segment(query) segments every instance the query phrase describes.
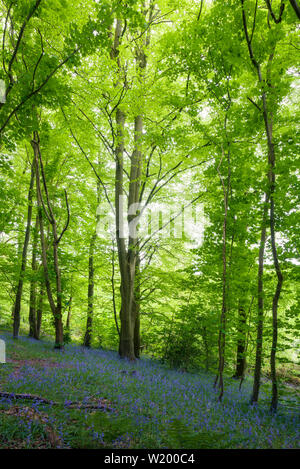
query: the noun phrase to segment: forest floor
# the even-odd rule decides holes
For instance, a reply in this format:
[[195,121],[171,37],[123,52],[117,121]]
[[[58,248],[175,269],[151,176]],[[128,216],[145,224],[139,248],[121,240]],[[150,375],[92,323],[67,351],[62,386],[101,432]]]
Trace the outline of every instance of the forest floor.
[[[0,448],[156,448],[179,449],[216,448],[296,448],[300,446],[299,389],[280,385],[281,402],[276,416],[269,414],[270,383],[263,383],[258,406],[249,406],[251,380],[246,379],[239,392],[239,383],[229,377],[225,378],[225,393],[222,403],[217,402],[217,391],[213,391],[213,375],[206,373],[187,373],[169,369],[156,361],[145,358],[133,363],[118,358],[117,353],[97,349],[87,350],[79,346],[67,345],[64,351],[54,351],[52,342],[38,341],[23,337],[14,342],[9,334],[3,332],[0,337],[6,341],[7,363],[0,365],[0,393],[9,392],[10,396],[0,397]],[[24,393],[44,398],[45,402],[30,398],[14,399],[14,394]]]

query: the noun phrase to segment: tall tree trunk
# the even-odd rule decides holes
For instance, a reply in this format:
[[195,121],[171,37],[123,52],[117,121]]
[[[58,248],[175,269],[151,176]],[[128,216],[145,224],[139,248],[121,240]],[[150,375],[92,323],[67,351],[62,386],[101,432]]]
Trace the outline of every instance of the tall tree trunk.
[[261,373],[262,358],[263,348],[263,334],[264,312],[264,294],[263,283],[264,261],[264,256],[266,240],[267,221],[268,213],[268,202],[269,198],[267,193],[265,193],[265,198],[264,202],[263,211],[259,255],[258,278],[258,301],[257,324],[256,351],[255,362],[254,379],[251,399],[250,400],[251,404],[257,403],[259,394]]
[[[271,411],[276,413],[278,400],[278,395],[276,375],[276,352],[277,346],[278,324],[277,318],[278,304],[283,282],[283,277],[280,266],[277,252],[275,234],[275,204],[274,200],[275,184],[275,166],[276,158],[273,137],[273,122],[272,107],[268,106],[266,85],[272,89],[271,72],[276,44],[273,47],[273,49],[269,55],[266,74],[266,80],[263,79],[260,65],[255,58],[252,46],[252,40],[254,29],[252,31],[251,40],[248,33],[246,14],[244,7],[244,0],[241,0],[243,24],[246,40],[251,61],[257,72],[258,80],[263,90],[261,97],[263,106],[262,111],[267,139],[268,157],[268,167],[269,165],[268,175],[270,206],[270,223],[271,237],[272,253],[277,279],[276,289],[273,297],[272,312],[273,319],[272,324],[273,328],[272,343],[272,347],[270,360],[272,384],[272,390]],[[300,13],[298,5],[296,1],[290,1],[297,14]],[[258,389],[252,398],[258,396]],[[283,9],[280,10],[282,15]]]
[[271,243],[273,260],[277,278],[277,285],[273,296],[272,309],[272,342],[270,362],[272,385],[272,392],[271,407],[270,405],[271,412],[276,412],[278,404],[278,393],[276,371],[276,357],[278,334],[278,305],[283,283],[283,277],[280,265],[277,251],[275,229],[275,205],[274,196],[276,185],[275,165],[276,159],[273,140],[272,129],[272,114],[269,112],[269,121],[265,123],[268,124],[268,149],[270,169],[269,177],[270,183],[270,221]]
[[62,293],[61,276],[61,272],[59,267],[58,252],[58,242],[57,244],[58,237],[56,223],[55,221],[52,225],[54,241],[53,239],[53,249],[54,265],[56,281],[56,298],[55,321],[55,328],[56,336],[55,348],[59,349],[63,348],[64,342],[63,335],[62,300]]
[[31,172],[29,189],[28,194],[28,199],[27,222],[25,236],[22,253],[20,270],[18,282],[16,290],[16,297],[13,310],[13,338],[17,339],[19,334],[20,322],[20,316],[21,302],[23,287],[26,266],[27,258],[27,253],[30,236],[30,231],[32,216],[32,210],[33,192],[35,172],[35,159],[31,166]]
[[[131,272],[128,261],[128,253],[126,247],[123,230],[124,210],[124,189],[123,185],[124,157],[124,149],[125,151],[124,141],[125,113],[118,106],[116,110],[117,144],[115,150],[116,161],[115,178],[115,206],[116,228],[116,236],[121,282],[120,288],[121,300],[120,319],[119,350],[119,355],[123,358],[127,358],[131,360],[135,360],[134,349],[132,313],[133,291],[133,287],[132,283]],[[121,72],[121,68],[119,56],[119,49],[122,32],[122,21],[118,19],[116,23],[114,39],[114,43],[111,52],[111,58],[116,62],[119,72]],[[119,85],[118,81],[115,86]]]
[[121,273],[121,319],[120,342],[120,356],[132,359],[136,359],[135,350],[135,333],[139,335],[139,327],[135,328],[139,305],[135,300],[136,276],[137,269],[136,265],[138,261],[138,243],[137,228],[140,183],[141,177],[141,167],[142,153],[140,149],[140,140],[142,135],[143,123],[142,115],[135,118],[135,148],[132,155],[131,160],[130,180],[128,202],[128,217],[127,217],[129,229],[128,249],[126,255],[126,262]]
[[37,215],[33,236],[32,251],[32,261],[31,265],[33,278],[31,279],[30,290],[29,318],[29,336],[38,339],[37,329],[36,304],[36,284],[37,262],[37,242],[38,238],[39,220]]
[[[129,229],[129,236],[127,249],[123,235],[121,224],[124,218],[123,197],[124,193],[123,180],[124,128],[125,124],[125,115],[118,105],[116,110],[117,144],[115,151],[116,159],[115,188],[115,200],[116,234],[121,281],[120,289],[121,299],[120,322],[121,322],[120,333],[119,352],[120,356],[131,360],[135,360],[135,346],[138,342],[139,328],[136,320],[137,314],[135,300],[136,265],[138,253],[138,246],[137,224],[139,216],[140,189],[141,181],[142,153],[143,109],[139,110],[134,120],[134,148],[131,158],[129,181],[128,206],[127,222]],[[147,63],[145,49],[149,45],[150,37],[149,28],[145,36],[135,40],[137,75],[142,81]],[[120,73],[121,67],[119,52],[119,48],[122,35],[126,28],[123,29],[121,20],[116,20],[114,43],[111,52],[111,57],[116,63]],[[153,15],[154,5],[152,2],[148,10],[150,23]],[[126,77],[122,87],[127,87]],[[118,79],[116,87],[120,84]]]
[[122,225],[124,217],[123,194],[124,194],[123,183],[123,172],[124,132],[125,116],[123,112],[117,109],[116,120],[118,131],[118,139],[119,143],[116,149],[116,168],[115,191],[116,221],[116,234],[121,281],[120,289],[121,297],[120,321],[121,323],[120,332],[119,353],[121,357],[135,360],[134,349],[134,332],[133,312],[132,307],[134,295],[133,274],[133,254],[127,253]]
[[[118,107],[116,111],[117,143],[115,151],[116,159],[115,182],[115,205],[116,227],[116,237],[121,281],[120,290],[121,298],[120,321],[119,350],[119,354],[122,358],[135,359],[134,348],[134,329],[133,310],[134,288],[135,254],[126,249],[123,229],[124,211],[124,198],[123,175],[124,167],[123,163],[124,155],[124,138],[125,116],[124,112]],[[115,29],[114,44],[111,53],[111,58],[116,61],[120,73],[121,69],[119,55],[119,49],[122,31],[122,24],[121,20],[117,20]],[[116,82],[116,87],[120,84]]]
[[[276,412],[278,403],[278,393],[276,371],[276,357],[278,333],[278,321],[277,317],[278,311],[278,305],[283,282],[283,276],[281,270],[277,251],[275,229],[275,205],[274,196],[276,185],[276,176],[275,169],[276,157],[273,136],[273,113],[268,107],[267,97],[264,93],[262,97],[263,103],[263,112],[268,148],[268,158],[269,170],[268,174],[270,201],[270,227],[272,252],[273,260],[277,278],[277,285],[273,296],[272,309],[272,344],[270,361],[272,385],[271,412]],[[272,87],[271,80],[271,69],[275,50],[269,55],[267,71],[267,82],[269,87]]]

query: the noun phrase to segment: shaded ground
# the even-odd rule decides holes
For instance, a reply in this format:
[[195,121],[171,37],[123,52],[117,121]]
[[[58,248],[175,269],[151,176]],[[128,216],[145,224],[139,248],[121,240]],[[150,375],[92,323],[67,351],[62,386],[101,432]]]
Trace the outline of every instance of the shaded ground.
[[[5,398],[0,399],[0,448],[176,448],[299,448],[299,394],[293,389],[279,387],[282,399],[277,416],[269,415],[270,387],[268,383],[263,384],[259,407],[249,406],[251,382],[246,380],[240,392],[237,382],[229,378],[225,379],[225,394],[223,403],[217,403],[217,393],[212,389],[213,377],[209,374],[197,374],[183,373],[169,369],[152,360],[143,359],[134,364],[118,358],[117,353],[100,350],[86,350],[81,347],[68,345],[65,352],[55,351],[51,342],[38,342],[25,337],[13,342],[8,334],[3,334],[0,338],[6,339],[8,363],[0,365],[0,391],[12,393],[9,399]],[[40,396],[57,404],[46,404],[35,400],[14,400],[13,393],[26,393]],[[108,411],[90,408],[70,408],[75,401],[87,406],[100,402],[112,410]]]

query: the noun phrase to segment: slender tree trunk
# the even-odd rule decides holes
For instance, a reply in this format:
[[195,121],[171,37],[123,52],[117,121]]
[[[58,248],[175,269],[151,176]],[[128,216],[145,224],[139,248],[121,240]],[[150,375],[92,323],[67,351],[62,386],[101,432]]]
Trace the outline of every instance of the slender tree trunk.
[[[283,276],[281,270],[277,251],[275,231],[275,206],[274,195],[276,184],[275,165],[276,157],[274,149],[274,145],[272,135],[272,121],[269,124],[269,131],[271,134],[271,140],[269,144],[270,180],[270,221],[271,241],[273,260],[277,278],[277,285],[273,296],[272,309],[272,326],[273,330],[272,337],[272,344],[270,360],[272,387],[271,412],[276,412],[278,404],[278,393],[276,371],[276,357],[278,334],[278,305],[283,283]],[[270,119],[272,119],[271,115]]]
[[23,247],[22,254],[20,271],[19,278],[16,290],[16,297],[14,306],[13,311],[13,338],[17,339],[19,334],[20,322],[20,316],[21,302],[23,287],[26,266],[27,258],[27,253],[30,236],[30,231],[32,215],[32,210],[33,192],[35,172],[35,161],[34,160],[31,166],[30,186],[29,184],[28,199],[27,222]]
[[[98,213],[96,216],[96,224],[95,231],[90,241],[89,254],[89,264],[88,287],[88,298],[87,317],[86,330],[83,342],[83,346],[89,347],[91,346],[92,334],[93,321],[94,309],[94,258],[95,246],[97,238],[97,227],[100,220],[100,216]],[[97,206],[99,206],[100,200],[100,183],[98,179],[97,184]]]
[[134,350],[135,356],[136,358],[140,358],[141,347],[140,330],[140,303],[135,300],[134,305],[135,315],[134,334]]
[[202,330],[202,335],[205,351],[205,371],[208,372],[209,370],[209,344],[207,334],[207,328],[205,325]]
[[34,230],[32,248],[32,261],[31,265],[33,278],[31,279],[30,292],[29,318],[29,336],[38,339],[37,326],[36,303],[36,284],[37,262],[37,243],[38,237],[39,221],[37,216]]
[[215,387],[219,378],[219,383],[220,393],[218,398],[220,402],[223,396],[224,390],[223,374],[224,370],[225,358],[226,329],[227,302],[226,300],[227,292],[227,274],[226,269],[227,265],[226,248],[226,237],[227,215],[227,209],[226,207],[225,212],[223,230],[223,267],[222,304],[222,308],[220,322],[220,327],[218,344],[219,354],[219,364],[218,373],[217,377],[215,381]]
[[[38,213],[39,217],[40,233],[42,252],[42,258],[44,273],[46,290],[49,302],[50,307],[54,318],[55,332],[55,348],[63,348],[63,330],[61,310],[60,308],[56,306],[52,293],[51,283],[50,280],[48,267],[47,252],[45,237],[44,232],[43,214],[42,209],[43,211],[40,195],[40,189],[37,190],[38,204]],[[37,184],[39,188],[39,180]],[[38,181],[39,176],[38,174],[37,179]]]
[[113,240],[112,253],[112,273],[111,277],[112,291],[112,298],[113,304],[114,318],[117,331],[117,332],[120,338],[120,330],[118,322],[116,306],[115,293],[115,251],[114,242]]
[[[22,254],[24,243],[22,238],[23,230],[23,224],[19,223],[17,239],[17,263],[18,267],[20,265],[21,267],[22,259]],[[19,272],[15,274],[14,283],[14,284],[12,288],[12,294],[13,300],[11,308],[11,312],[12,324],[13,322],[14,316],[15,302],[15,298],[18,290]]]
[[[59,266],[58,251],[59,243],[68,227],[70,217],[67,196],[65,191],[68,216],[66,225],[59,237],[57,230],[57,226],[49,196],[40,150],[40,142],[38,133],[34,132],[34,137],[31,143],[34,151],[36,164],[36,176],[37,196],[40,234],[42,253],[42,259],[44,271],[46,290],[51,310],[54,317],[55,333],[55,349],[62,349],[64,341],[63,336],[62,307],[62,296],[61,273]],[[47,250],[44,232],[43,217],[43,209],[52,228],[53,242],[53,255],[56,284],[56,303],[54,300],[49,274],[47,255]],[[42,197],[40,178],[40,170],[42,177],[44,190],[46,196],[47,210]]]
[[[278,324],[277,318],[278,304],[283,282],[283,276],[281,271],[277,252],[275,236],[275,204],[274,200],[275,184],[275,166],[276,158],[273,137],[273,122],[272,107],[268,107],[266,85],[272,89],[271,71],[276,45],[273,46],[273,50],[269,55],[266,76],[266,80],[263,80],[260,65],[255,58],[252,46],[252,40],[254,29],[252,31],[251,40],[248,33],[246,14],[244,6],[244,0],[241,0],[242,10],[243,25],[250,58],[257,72],[258,80],[264,91],[261,96],[263,109],[262,110],[267,140],[268,154],[268,163],[269,167],[268,176],[270,204],[270,220],[271,240],[273,260],[277,278],[277,283],[275,292],[273,298],[272,312],[273,320],[273,326],[272,347],[270,360],[272,384],[272,390],[271,411],[275,413],[277,409],[278,395],[276,375],[276,352],[277,346]],[[298,2],[289,0],[296,13],[299,17],[300,12]],[[252,396],[252,401],[256,403],[258,395],[258,388]],[[281,14],[284,11],[282,7]]]
[[[70,325],[71,321],[72,305],[72,299],[73,301],[72,292],[72,283],[71,284],[71,295],[68,304],[68,308],[66,322],[64,332],[64,342],[69,343],[71,340],[71,330]],[[71,281],[72,282],[72,279]]]
[[[223,220],[222,249],[223,272],[222,275],[222,308],[220,320],[220,326],[218,342],[219,362],[218,372],[215,379],[214,386],[215,388],[219,379],[220,392],[218,398],[221,402],[224,392],[224,385],[223,376],[225,361],[226,330],[227,312],[228,285],[227,272],[227,251],[226,247],[227,239],[227,229],[228,207],[231,174],[230,165],[230,148],[228,148],[227,158],[228,164],[227,187],[220,172],[220,168],[224,155],[224,151],[222,147],[222,158],[218,167],[217,170],[222,186],[223,190],[224,216]],[[226,121],[227,117],[226,115],[224,128],[226,131]]]
[[71,313],[72,309],[72,302],[73,298],[71,295],[69,301],[68,306],[68,310],[66,322],[66,327],[65,327],[68,332],[70,332]]
[[39,298],[37,308],[37,328],[36,326],[37,332],[37,339],[40,339],[41,326],[42,322],[43,308],[44,288],[44,283],[42,280],[40,284]]
[[91,346],[92,333],[93,319],[94,294],[94,254],[96,238],[97,234],[96,235],[96,231],[91,238],[90,242],[89,255],[89,265],[88,288],[88,305],[87,318],[86,329],[83,344],[86,348]]
[[64,343],[63,334],[63,329],[62,306],[62,293],[61,276],[61,272],[59,267],[58,252],[58,242],[57,244],[58,237],[56,223],[55,220],[52,225],[54,241],[53,239],[53,248],[54,266],[56,281],[56,298],[55,321],[55,333],[56,331],[55,338],[56,336],[55,348],[59,349],[63,348]]
[[[276,357],[278,334],[278,317],[277,319],[278,304],[282,287],[283,281],[283,276],[280,268],[275,241],[274,224],[271,228],[271,240],[274,260],[277,277],[277,283],[275,292],[273,297],[272,312],[272,324],[273,328],[272,341],[271,355],[270,360],[271,370],[272,388],[271,411],[276,413],[278,404],[278,393],[276,371]],[[274,215],[274,211],[272,209],[272,199],[271,201],[271,219]],[[271,223],[274,223],[274,218]]]
[[137,256],[136,269],[135,280],[134,303],[133,305],[135,317],[134,332],[134,350],[135,356],[136,358],[140,358],[141,345],[140,336],[140,258],[138,254]]
[[[277,285],[273,296],[272,311],[272,326],[273,330],[272,337],[272,344],[270,360],[272,387],[271,412],[276,412],[278,403],[278,393],[276,371],[276,357],[278,333],[278,321],[277,317],[278,311],[278,305],[283,282],[283,276],[281,270],[277,251],[275,225],[275,205],[274,196],[276,185],[276,178],[275,169],[276,157],[273,136],[273,116],[272,112],[268,107],[267,97],[263,93],[263,112],[268,148],[268,158],[269,170],[268,174],[270,201],[270,227],[272,252],[273,260],[277,278]],[[269,87],[272,87],[271,80],[271,69],[275,50],[269,56],[267,71],[267,82]]]
[[257,403],[258,399],[260,386],[261,368],[262,363],[263,341],[264,300],[263,280],[264,264],[264,256],[266,240],[267,221],[268,213],[268,194],[266,193],[264,202],[262,222],[261,235],[259,253],[258,282],[258,302],[257,325],[256,352],[255,362],[254,379],[251,399],[250,400],[251,404]]

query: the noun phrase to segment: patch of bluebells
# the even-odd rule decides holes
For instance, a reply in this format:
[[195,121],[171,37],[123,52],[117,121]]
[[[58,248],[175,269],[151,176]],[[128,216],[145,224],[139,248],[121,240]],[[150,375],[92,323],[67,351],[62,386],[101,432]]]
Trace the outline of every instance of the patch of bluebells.
[[[299,413],[295,407],[291,409],[279,404],[278,415],[271,415],[269,411],[270,396],[267,388],[263,386],[260,392],[260,402],[258,406],[249,406],[249,400],[252,384],[251,380],[245,380],[242,389],[238,390],[238,383],[233,380],[226,380],[224,398],[220,404],[217,399],[218,391],[213,389],[213,379],[211,375],[202,373],[192,374],[171,370],[157,362],[146,358],[133,363],[119,359],[116,352],[95,349],[87,350],[82,347],[69,344],[65,347],[65,351],[57,353],[52,350],[53,345],[48,342],[37,342],[33,339],[20,337],[20,341],[30,345],[30,357],[49,357],[60,363],[59,367],[49,366],[35,367],[29,364],[23,365],[17,372],[11,371],[5,379],[5,390],[13,393],[26,392],[40,395],[63,403],[63,408],[60,412],[59,436],[64,440],[68,439],[69,404],[74,401],[88,403],[90,398],[107,399],[115,410],[108,415],[113,419],[119,416],[125,417],[134,424],[134,434],[125,434],[119,437],[113,442],[114,446],[130,439],[137,441],[156,441],[158,448],[162,443],[161,437],[173,421],[179,421],[194,433],[213,432],[220,434],[229,447],[256,448],[299,448]],[[101,444],[105,441],[103,432],[92,426],[90,430],[93,439]],[[5,339],[9,350],[13,343],[9,336],[0,336]],[[38,402],[29,404],[37,408],[47,408]],[[82,409],[83,418],[87,419],[89,411]],[[2,399],[1,404],[9,401]]]

